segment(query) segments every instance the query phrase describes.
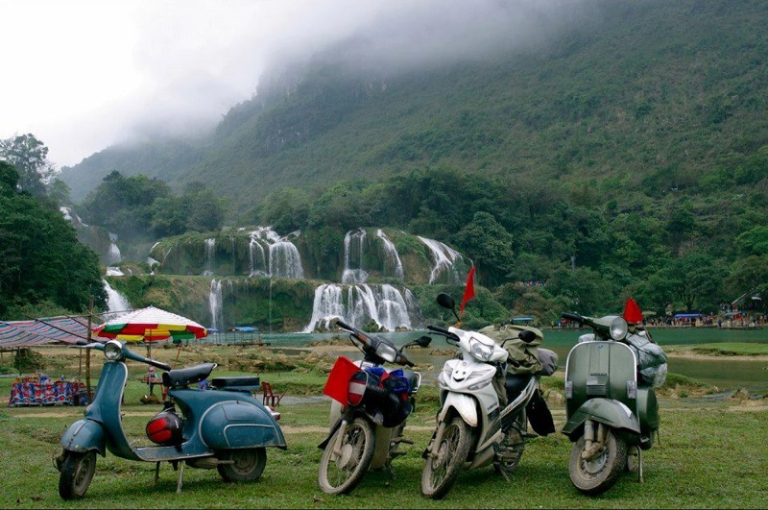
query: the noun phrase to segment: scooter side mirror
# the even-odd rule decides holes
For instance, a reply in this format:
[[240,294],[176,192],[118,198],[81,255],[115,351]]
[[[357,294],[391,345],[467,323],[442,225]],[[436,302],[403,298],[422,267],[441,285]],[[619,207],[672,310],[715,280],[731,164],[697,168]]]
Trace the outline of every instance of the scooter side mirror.
[[537,339],[537,334],[530,330],[523,330],[518,334],[518,338],[524,342],[529,344]]
[[427,347],[431,344],[432,338],[426,335],[424,335],[415,341],[417,345],[418,345],[423,348]]
[[436,299],[437,302],[441,307],[453,310],[455,307],[455,301],[449,294],[445,293],[439,293]]

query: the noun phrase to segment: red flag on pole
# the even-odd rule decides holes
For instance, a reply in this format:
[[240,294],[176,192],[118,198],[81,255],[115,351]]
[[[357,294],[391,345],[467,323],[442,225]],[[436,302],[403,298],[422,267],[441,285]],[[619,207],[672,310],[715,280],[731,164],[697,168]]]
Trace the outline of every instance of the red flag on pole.
[[643,316],[641,311],[637,303],[633,298],[629,297],[626,302],[625,309],[623,313],[623,317],[628,323],[637,324],[641,324],[643,321]]
[[475,267],[473,266],[469,272],[464,294],[460,307],[460,312],[462,312],[467,302],[474,297],[474,277]]

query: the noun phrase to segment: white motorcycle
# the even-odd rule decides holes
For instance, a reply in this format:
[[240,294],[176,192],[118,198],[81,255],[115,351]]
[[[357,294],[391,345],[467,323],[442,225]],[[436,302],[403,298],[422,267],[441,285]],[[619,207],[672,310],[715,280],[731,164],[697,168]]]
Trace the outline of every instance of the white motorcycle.
[[[539,374],[507,375],[507,364],[519,365],[502,346],[486,335],[453,327],[445,328],[429,325],[428,329],[432,332],[444,336],[449,344],[459,347],[462,359],[447,360],[438,378],[441,406],[437,416],[437,427],[427,448],[422,456],[427,460],[422,475],[422,494],[432,499],[440,499],[446,495],[467,463],[470,470],[491,465],[509,481],[508,474],[516,468],[523,453],[528,420],[526,409],[538,397],[551,422],[551,416],[538,390]],[[438,304],[455,312],[455,301],[449,295],[441,293],[437,299]],[[518,337],[526,343],[535,340],[535,333],[525,330]],[[500,397],[499,391],[505,391],[508,403],[503,407],[504,392]],[[496,388],[504,382],[504,390]],[[554,430],[554,424],[547,433]]]

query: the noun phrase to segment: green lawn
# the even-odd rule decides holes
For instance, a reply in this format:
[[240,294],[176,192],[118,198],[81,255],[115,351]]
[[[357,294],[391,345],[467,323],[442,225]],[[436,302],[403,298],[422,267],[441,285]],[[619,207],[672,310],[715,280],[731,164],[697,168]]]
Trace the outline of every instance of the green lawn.
[[[0,410],[0,468],[4,474],[0,499],[0,508],[450,508],[764,508],[768,502],[768,451],[765,447],[765,426],[768,416],[765,406],[735,408],[733,403],[702,404],[690,401],[662,401],[661,441],[645,454],[645,484],[638,484],[635,475],[627,474],[606,494],[593,498],[581,495],[572,486],[567,472],[571,445],[561,433],[529,442],[519,468],[508,483],[490,467],[462,474],[445,500],[435,502],[420,496],[420,479],[424,461],[420,456],[431,435],[437,403],[436,390],[430,387],[420,393],[421,403],[408,421],[409,437],[415,441],[407,455],[394,461],[395,479],[382,472],[371,472],[350,496],[328,496],[318,489],[317,472],[321,452],[316,446],[323,440],[328,422],[329,403],[322,398],[285,401],[278,409],[288,444],[288,450],[268,449],[268,464],[259,483],[233,485],[222,482],[216,470],[185,469],[183,494],[176,494],[176,475],[169,463],[162,466],[159,485],[153,485],[153,464],[127,461],[110,455],[98,458],[96,475],[84,500],[65,502],[58,497],[58,473],[51,463],[63,431],[82,414],[82,408],[58,407],[36,408],[4,408]],[[126,396],[124,427],[129,436],[141,440],[146,422],[161,406],[136,403],[147,387],[129,380]],[[324,379],[319,373],[264,373],[261,378],[291,389],[288,396],[319,395]],[[558,429],[565,419],[562,406],[552,406]],[[0,390],[6,391],[6,380],[0,380]]]

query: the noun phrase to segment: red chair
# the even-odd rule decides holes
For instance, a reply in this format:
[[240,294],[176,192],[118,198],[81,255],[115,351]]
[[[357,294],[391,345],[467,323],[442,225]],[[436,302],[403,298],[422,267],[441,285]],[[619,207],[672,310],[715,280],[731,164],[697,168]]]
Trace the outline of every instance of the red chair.
[[283,397],[287,392],[287,390],[281,394],[278,395],[274,393],[271,384],[266,382],[261,383],[263,394],[263,405],[269,405],[273,407],[278,406],[280,402]]

